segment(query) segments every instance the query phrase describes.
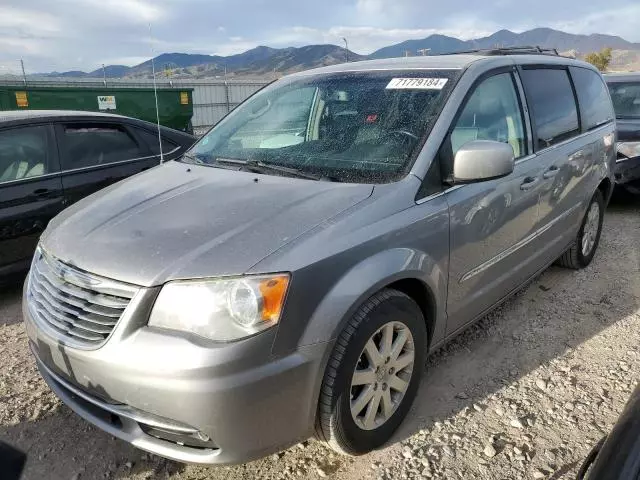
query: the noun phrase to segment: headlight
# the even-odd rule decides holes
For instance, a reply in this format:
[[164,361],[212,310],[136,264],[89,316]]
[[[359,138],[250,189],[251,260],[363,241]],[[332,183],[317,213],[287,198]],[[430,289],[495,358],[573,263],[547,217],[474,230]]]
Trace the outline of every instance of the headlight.
[[617,145],[617,151],[621,154],[628,158],[632,158],[640,155],[640,142],[619,142]]
[[154,305],[149,322],[150,326],[189,332],[215,341],[226,342],[237,340],[254,334],[275,325],[279,322],[289,283],[289,276],[285,274],[263,276],[249,276],[236,278],[169,282],[163,287]]

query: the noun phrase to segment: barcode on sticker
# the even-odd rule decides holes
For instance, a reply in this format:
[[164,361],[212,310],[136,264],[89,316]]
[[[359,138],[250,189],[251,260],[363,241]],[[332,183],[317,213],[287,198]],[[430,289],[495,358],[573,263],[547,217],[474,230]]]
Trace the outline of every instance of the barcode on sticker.
[[386,87],[386,89],[416,89],[437,90],[441,90],[447,83],[448,79],[444,78],[393,78]]

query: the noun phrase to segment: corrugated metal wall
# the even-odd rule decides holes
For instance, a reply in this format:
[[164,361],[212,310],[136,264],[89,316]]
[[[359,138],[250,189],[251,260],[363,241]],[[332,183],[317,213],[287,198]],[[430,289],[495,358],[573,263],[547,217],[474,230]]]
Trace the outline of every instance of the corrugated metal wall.
[[[239,104],[258,90],[272,81],[273,79],[261,79],[243,80],[233,79],[227,80],[209,79],[197,80],[177,79],[173,80],[159,79],[156,84],[160,88],[177,88],[185,87],[194,89],[193,97],[194,115],[192,121],[196,134],[202,134],[207,129],[221,120],[225,115]],[[127,87],[149,87],[153,85],[152,80],[148,79],[122,80],[118,79],[109,79],[105,82],[97,79],[87,79],[51,78],[45,79],[33,77],[27,79],[28,85],[41,86],[85,86],[89,87],[102,86]],[[4,80],[0,80],[0,84],[20,84],[23,82]]]
[[240,103],[268,83],[266,80],[264,83],[237,83],[229,81],[225,83],[207,83],[209,84],[180,82],[180,85],[188,87],[194,88],[193,100],[194,106],[194,113],[193,120],[194,130],[200,131],[215,124]]

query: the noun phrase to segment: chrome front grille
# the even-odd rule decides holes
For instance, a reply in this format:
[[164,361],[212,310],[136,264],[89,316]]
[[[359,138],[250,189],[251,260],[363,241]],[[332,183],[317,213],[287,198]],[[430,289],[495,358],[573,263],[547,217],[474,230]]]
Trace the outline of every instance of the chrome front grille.
[[35,255],[29,277],[27,299],[30,312],[35,322],[49,333],[69,343],[81,346],[96,347],[105,342],[134,296],[139,291],[137,287],[96,276],[79,270],[52,257],[39,248]]

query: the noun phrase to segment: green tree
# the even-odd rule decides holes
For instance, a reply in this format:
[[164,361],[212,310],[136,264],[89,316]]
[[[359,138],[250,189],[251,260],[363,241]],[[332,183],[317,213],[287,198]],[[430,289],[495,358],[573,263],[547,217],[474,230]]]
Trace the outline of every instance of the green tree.
[[593,65],[603,72],[607,70],[612,58],[612,48],[604,48],[599,52],[592,52],[585,56],[585,60]]

